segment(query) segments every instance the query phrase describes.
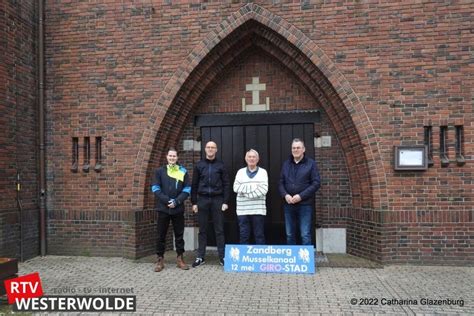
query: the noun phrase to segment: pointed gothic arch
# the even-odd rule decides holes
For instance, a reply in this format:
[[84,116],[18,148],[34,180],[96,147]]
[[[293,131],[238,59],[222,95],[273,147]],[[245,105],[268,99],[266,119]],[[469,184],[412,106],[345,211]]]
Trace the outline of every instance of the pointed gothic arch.
[[[147,176],[150,172],[149,165],[152,157],[161,157],[166,147],[177,142],[189,115],[208,86],[229,63],[251,46],[257,46],[280,61],[304,83],[307,89],[324,108],[336,131],[349,166],[354,211],[352,215],[355,220],[381,222],[373,211],[388,209],[385,174],[378,146],[377,138],[363,105],[348,82],[334,64],[317,45],[302,32],[285,20],[256,4],[247,4],[226,19],[200,43],[196,46],[166,85],[154,107],[142,137],[134,168],[133,190],[131,203],[132,211],[143,210]],[[380,243],[372,239],[365,256],[375,259],[380,259]]]

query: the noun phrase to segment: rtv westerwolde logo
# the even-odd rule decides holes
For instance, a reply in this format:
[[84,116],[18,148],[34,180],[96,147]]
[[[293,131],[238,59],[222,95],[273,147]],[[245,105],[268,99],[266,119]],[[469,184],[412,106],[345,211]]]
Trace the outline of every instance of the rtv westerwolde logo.
[[77,296],[44,296],[41,281],[38,272],[8,280],[4,282],[9,304],[13,304],[12,311],[31,312],[45,312],[49,311],[64,312],[92,311],[93,312],[112,312],[116,311],[131,312],[136,311],[136,296],[125,295],[119,296],[97,296],[93,295]]
[[26,275],[17,278],[6,280],[4,282],[9,304],[13,304],[17,301],[23,299],[34,298],[43,296],[43,291],[40,278],[38,272]]

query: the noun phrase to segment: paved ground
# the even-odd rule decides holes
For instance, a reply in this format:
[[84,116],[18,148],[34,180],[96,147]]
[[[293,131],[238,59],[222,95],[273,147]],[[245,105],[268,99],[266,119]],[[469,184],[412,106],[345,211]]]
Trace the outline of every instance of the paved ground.
[[[204,266],[186,271],[178,270],[173,263],[174,254],[168,252],[166,269],[160,273],[153,272],[154,264],[146,260],[136,261],[120,258],[76,257],[49,256],[42,258],[38,257],[20,264],[20,275],[38,271],[46,294],[69,294],[73,290],[78,294],[86,289],[95,294],[102,288],[131,288],[137,297],[137,314],[145,315],[178,314],[214,314],[219,315],[230,314],[266,315],[333,314],[474,314],[474,267],[410,266],[389,266],[382,268],[348,268],[318,267],[316,275],[297,275],[238,273],[225,273],[216,261],[210,260]],[[437,305],[426,303],[421,299],[442,300],[450,299],[454,303],[442,302]],[[413,300],[407,304],[400,304],[400,300]],[[192,254],[188,254],[186,258],[191,258]],[[378,305],[366,305],[372,303]]]

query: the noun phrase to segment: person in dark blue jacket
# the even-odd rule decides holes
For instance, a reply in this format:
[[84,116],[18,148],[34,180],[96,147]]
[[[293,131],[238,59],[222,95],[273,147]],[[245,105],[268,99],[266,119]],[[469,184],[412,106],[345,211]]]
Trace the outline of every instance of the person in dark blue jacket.
[[177,164],[178,155],[176,149],[170,148],[167,153],[167,165],[155,170],[151,187],[155,197],[155,204],[158,212],[157,227],[158,238],[157,241],[157,252],[158,260],[155,269],[156,273],[164,269],[164,256],[166,244],[166,237],[170,221],[171,221],[174,229],[175,243],[177,255],[177,267],[184,270],[190,269],[185,263],[183,259],[184,247],[184,239],[183,239],[185,220],[184,219],[184,210],[185,212],[184,202],[189,196],[191,192],[191,188],[189,184],[189,176],[187,171],[184,167]]
[[279,188],[280,195],[285,199],[284,209],[285,221],[285,226],[288,245],[296,245],[297,223],[299,223],[299,228],[302,245],[311,245],[312,240],[312,218],[314,211],[314,196],[320,186],[320,177],[318,168],[315,160],[305,156],[305,146],[302,140],[295,138],[292,142],[291,149],[293,154],[283,164],[280,175]]
[[228,203],[230,196],[230,181],[225,167],[223,162],[216,158],[217,148],[217,144],[212,141],[208,141],[205,147],[206,158],[198,162],[195,166],[193,172],[191,201],[193,212],[197,214],[199,227],[197,256],[192,265],[195,268],[205,263],[205,257],[207,242],[207,229],[209,214],[212,217],[216,240],[220,264],[224,265],[225,238],[224,237],[224,217],[223,212],[228,209]]

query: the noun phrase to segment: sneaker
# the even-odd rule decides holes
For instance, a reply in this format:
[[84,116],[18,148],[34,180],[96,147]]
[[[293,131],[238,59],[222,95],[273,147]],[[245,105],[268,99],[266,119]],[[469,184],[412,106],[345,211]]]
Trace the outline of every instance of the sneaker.
[[223,266],[224,266],[224,258],[220,258],[219,261],[220,265]]
[[205,260],[202,258],[198,258],[200,257],[196,258],[194,262],[192,263],[192,267],[195,268],[201,265],[205,264]]

